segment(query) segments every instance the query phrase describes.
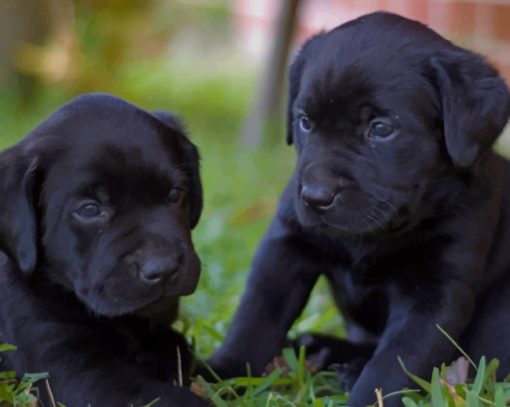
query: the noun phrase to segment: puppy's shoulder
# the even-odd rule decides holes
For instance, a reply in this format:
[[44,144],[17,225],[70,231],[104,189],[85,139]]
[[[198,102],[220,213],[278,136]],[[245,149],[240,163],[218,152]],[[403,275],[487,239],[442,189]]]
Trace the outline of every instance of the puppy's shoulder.
[[21,272],[19,271],[14,263],[4,252],[0,251],[0,287],[4,287],[7,283],[17,279],[21,278]]
[[0,286],[1,286],[6,282],[7,278],[8,269],[10,260],[8,258],[4,253],[0,251]]

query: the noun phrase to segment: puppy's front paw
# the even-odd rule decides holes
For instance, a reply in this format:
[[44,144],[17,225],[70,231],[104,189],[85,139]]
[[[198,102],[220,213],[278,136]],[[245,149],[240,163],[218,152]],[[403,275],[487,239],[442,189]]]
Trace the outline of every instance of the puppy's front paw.
[[335,364],[330,367],[331,370],[335,370],[337,373],[339,381],[343,389],[347,391],[351,391],[355,383],[359,377],[362,371],[368,360],[363,358],[357,358],[349,363],[339,364]]
[[297,347],[304,346],[306,350],[307,359],[312,362],[318,365],[320,369],[326,369],[333,365],[340,365],[347,364],[360,358],[366,361],[370,358],[375,348],[373,344],[356,344],[344,339],[338,338],[332,336],[316,334],[306,334],[297,338],[294,344]]
[[331,356],[332,350],[330,346],[324,341],[325,337],[321,335],[310,334],[306,334],[297,338],[295,342],[295,347],[299,348],[304,346],[306,350],[306,359],[310,362],[316,365],[321,370],[328,368],[331,363],[340,362],[338,361],[333,361]]

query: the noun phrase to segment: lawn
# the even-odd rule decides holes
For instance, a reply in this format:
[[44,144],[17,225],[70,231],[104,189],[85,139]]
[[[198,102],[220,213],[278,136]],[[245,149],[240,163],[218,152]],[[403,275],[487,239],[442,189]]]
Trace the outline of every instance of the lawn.
[[[183,300],[180,319],[176,324],[194,343],[200,357],[207,357],[220,343],[242,292],[252,256],[272,216],[280,193],[294,165],[294,150],[285,145],[283,133],[281,139],[252,150],[241,147],[240,136],[243,118],[255,87],[253,72],[250,68],[239,69],[239,62],[225,61],[219,65],[193,61],[179,65],[165,63],[158,60],[131,64],[123,69],[111,86],[115,93],[145,108],[168,109],[183,116],[193,140],[199,147],[202,157],[202,177],[205,194],[205,205],[201,220],[193,235],[195,245],[203,263],[201,282],[195,294]],[[261,379],[247,377],[219,384],[199,382],[202,391],[207,392],[217,406],[345,406],[346,398],[337,386],[334,372],[323,372],[313,375],[305,369],[305,355],[286,351],[284,357],[291,373],[283,374],[278,368],[268,377]],[[510,393],[506,384],[495,385],[491,377],[496,364],[481,362],[475,384],[468,386],[461,385],[454,391],[441,383],[446,376],[446,368],[435,371],[431,379],[417,384],[416,388],[425,388],[425,398],[411,392],[405,405],[438,405],[490,405],[503,406]],[[0,96],[0,148],[4,148],[16,141],[72,95],[57,88],[39,94],[31,107],[22,109],[16,104],[16,95],[8,91]],[[290,336],[312,330],[335,334],[343,334],[343,322],[329,298],[325,282],[320,280],[303,314],[293,326]],[[0,407],[2,396],[2,375],[0,371]],[[238,387],[247,386],[247,390],[239,394]]]

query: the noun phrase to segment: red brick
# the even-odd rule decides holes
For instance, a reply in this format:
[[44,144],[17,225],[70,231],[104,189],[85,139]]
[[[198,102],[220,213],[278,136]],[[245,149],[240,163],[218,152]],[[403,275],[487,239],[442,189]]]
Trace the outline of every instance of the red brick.
[[429,8],[428,1],[420,0],[408,0],[405,4],[405,15],[410,18],[421,21],[425,23],[428,21],[429,15]]
[[393,12],[399,14],[404,15],[406,11],[406,6],[405,1],[407,0],[383,0],[381,3],[381,8],[385,10]]
[[510,85],[510,64],[499,63],[496,61],[494,61],[494,63],[500,73],[509,85]]
[[498,40],[510,42],[510,5],[494,5],[491,7],[492,15],[492,23],[491,27],[494,38],[499,39]]
[[360,9],[365,10],[368,12],[381,9],[382,1],[378,0],[357,0],[356,5],[356,7]]
[[[323,2],[323,6],[326,5],[330,4],[343,7],[355,7],[357,2],[357,0],[324,0],[322,1],[317,2],[319,3]],[[308,0],[309,2],[315,0]]]
[[429,0],[429,22],[432,27],[444,34],[462,35],[471,36],[476,28],[476,4],[471,2],[459,1]]

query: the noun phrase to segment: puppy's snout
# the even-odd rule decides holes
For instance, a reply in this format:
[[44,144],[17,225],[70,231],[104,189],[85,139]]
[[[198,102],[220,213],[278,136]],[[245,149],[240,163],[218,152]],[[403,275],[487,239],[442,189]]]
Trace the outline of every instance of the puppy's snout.
[[132,266],[136,272],[136,276],[143,282],[149,284],[156,284],[175,279],[177,275],[181,261],[181,256],[174,255],[176,256],[150,257],[145,259],[141,258],[129,258],[128,261]]
[[143,264],[140,270],[140,278],[144,281],[151,283],[158,283],[169,278],[171,278],[177,274],[178,267],[178,263],[172,259],[150,259]]
[[305,185],[302,186],[300,193],[300,196],[303,202],[308,206],[314,209],[319,210],[324,210],[329,208],[333,204],[335,197],[335,191],[328,188],[322,186],[310,185]]

